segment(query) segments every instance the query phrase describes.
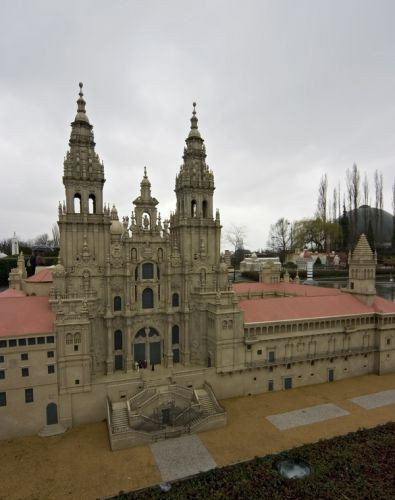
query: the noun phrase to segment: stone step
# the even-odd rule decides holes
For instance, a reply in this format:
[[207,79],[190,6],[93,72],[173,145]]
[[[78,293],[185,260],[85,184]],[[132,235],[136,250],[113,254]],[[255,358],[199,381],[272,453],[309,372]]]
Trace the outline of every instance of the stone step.
[[39,431],[38,435],[41,437],[47,437],[56,435],[64,433],[64,432],[68,429],[61,424],[59,422],[58,424],[46,425],[43,429]]

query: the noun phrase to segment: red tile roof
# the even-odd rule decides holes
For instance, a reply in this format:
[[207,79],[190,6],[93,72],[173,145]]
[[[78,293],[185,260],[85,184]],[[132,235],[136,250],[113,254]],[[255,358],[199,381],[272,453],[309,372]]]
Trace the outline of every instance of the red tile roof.
[[0,337],[4,337],[19,336],[33,334],[44,334],[53,332],[53,323],[55,319],[55,315],[50,308],[48,296],[7,297],[6,297],[0,296]]
[[381,313],[395,313],[395,303],[378,296],[375,296],[373,306],[376,312]]
[[0,292],[0,298],[13,297],[22,297],[26,296],[25,292],[24,292],[20,290],[15,290],[11,288],[9,288],[2,292]]
[[301,296],[306,296],[310,297],[315,296],[331,296],[343,294],[339,289],[297,284],[293,283],[285,283],[283,282],[275,284],[268,284],[257,282],[250,283],[236,283],[232,285],[236,293],[241,294],[251,292],[251,293],[264,292],[271,292],[282,293]]
[[[344,293],[340,295],[316,296],[273,298],[261,299],[241,300],[239,304],[244,313],[244,323],[253,323],[313,318],[354,315],[359,314],[367,314],[376,312],[374,306],[368,306],[350,294]],[[382,299],[377,302],[382,307],[381,301],[385,299]]]
[[48,268],[41,271],[37,274],[35,274],[25,280],[27,283],[42,282],[53,282],[53,275],[52,273],[53,269],[52,268]]

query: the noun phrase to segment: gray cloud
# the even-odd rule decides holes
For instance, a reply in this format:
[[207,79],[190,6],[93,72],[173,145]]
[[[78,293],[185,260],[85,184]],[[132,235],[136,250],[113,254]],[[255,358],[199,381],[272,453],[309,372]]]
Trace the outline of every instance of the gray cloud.
[[326,171],[332,187],[344,178],[344,172],[355,160],[362,172],[366,170],[371,180],[376,167],[384,173],[386,209],[390,210],[390,193],[395,163],[394,132],[395,128],[394,3],[390,1],[203,1],[193,3],[180,1],[71,1],[67,2],[2,0],[0,12],[0,238],[10,236],[14,230],[23,238],[49,231],[57,215],[57,201],[63,199],[62,164],[69,137],[69,125],[75,114],[78,82],[83,80],[89,118],[94,126],[97,150],[106,167],[105,200],[116,203],[120,214],[130,214],[132,200],[136,197],[145,164],[164,217],[175,206],[174,179],[179,167],[193,100],[197,100],[200,131],[206,141],[209,164],[214,171],[216,183],[215,201],[225,227],[233,223],[247,225],[249,247],[265,247],[269,225],[282,215],[291,219],[310,216],[314,211],[319,177]]

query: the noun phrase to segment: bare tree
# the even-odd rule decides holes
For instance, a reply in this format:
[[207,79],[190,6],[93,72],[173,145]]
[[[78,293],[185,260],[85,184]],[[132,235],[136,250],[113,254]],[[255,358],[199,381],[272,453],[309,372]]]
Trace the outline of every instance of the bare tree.
[[[370,203],[369,196],[369,183],[366,171],[364,173],[364,179],[362,185],[363,200],[363,204],[366,208],[370,206],[369,201]],[[365,234],[367,234],[368,226],[368,222],[370,219],[370,209],[365,208],[363,212],[364,214],[364,230]]]
[[52,246],[55,247],[59,247],[60,243],[60,236],[59,227],[57,223],[54,223],[52,227]]
[[337,194],[338,202],[338,214],[339,220],[342,214],[341,209],[341,191],[340,180],[338,183],[338,190]]
[[379,210],[380,208],[379,215],[379,221],[380,231],[382,231],[383,219],[383,176],[382,172],[380,172],[379,181]]
[[363,204],[369,206],[370,199],[369,198],[369,183],[366,171],[364,173],[364,178],[362,186],[363,196]]
[[360,174],[357,166],[354,162],[352,169],[347,169],[346,175],[348,206],[350,212],[351,240],[353,242],[357,235],[358,215],[357,211],[360,199]]
[[280,218],[276,223],[270,226],[269,236],[268,243],[268,247],[272,250],[279,253],[284,259],[286,253],[290,251],[293,245],[293,229],[291,224],[288,220],[284,218]]
[[34,240],[34,244],[37,245],[48,245],[49,241],[49,236],[47,233],[43,233],[43,234],[37,236]]
[[246,234],[246,230],[245,226],[232,224],[225,232],[225,238],[227,242],[231,244],[234,250],[234,254],[233,261],[234,266],[240,262],[244,258],[245,238]]
[[[333,191],[332,207],[332,219],[335,223],[338,217],[337,213],[338,203],[338,197],[337,188],[335,187]],[[340,217],[340,214],[339,215]]]
[[316,216],[325,222],[326,222],[327,218],[327,193],[328,185],[327,176],[325,173],[321,178],[319,183],[318,194],[317,209]]

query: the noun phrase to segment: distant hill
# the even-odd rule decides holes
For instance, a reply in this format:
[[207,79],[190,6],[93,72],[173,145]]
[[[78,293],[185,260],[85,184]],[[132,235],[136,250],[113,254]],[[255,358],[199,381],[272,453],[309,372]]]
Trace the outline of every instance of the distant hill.
[[376,244],[380,246],[387,246],[391,245],[393,229],[394,217],[386,211],[374,208],[367,205],[362,205],[355,211],[354,209],[346,213],[349,219],[357,212],[357,232],[359,236],[362,233],[367,234],[369,221],[371,219]]

